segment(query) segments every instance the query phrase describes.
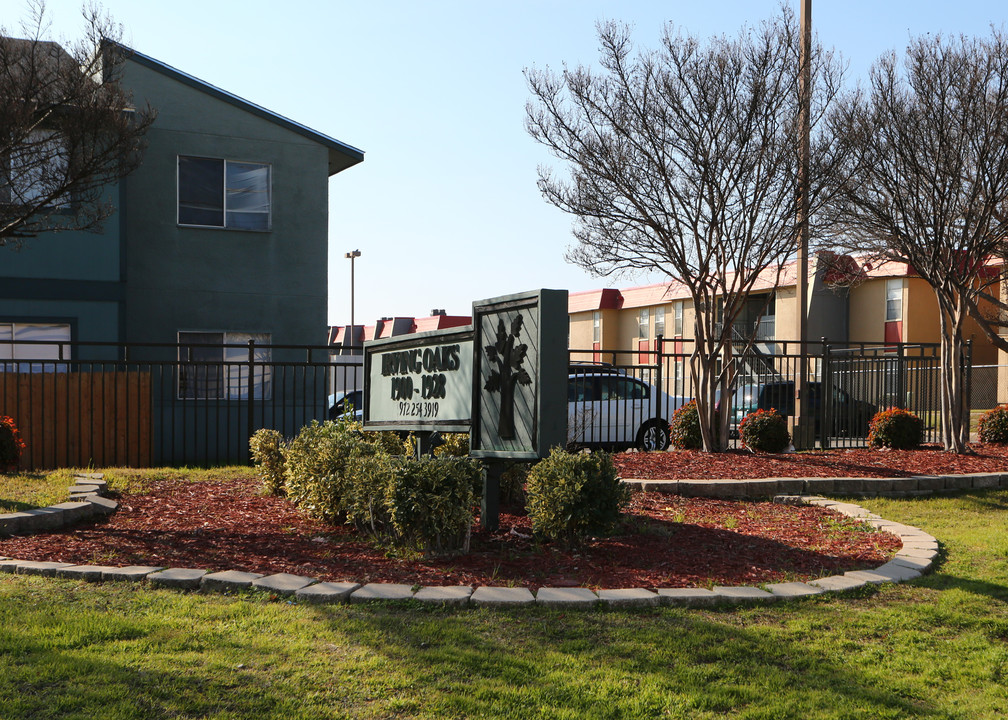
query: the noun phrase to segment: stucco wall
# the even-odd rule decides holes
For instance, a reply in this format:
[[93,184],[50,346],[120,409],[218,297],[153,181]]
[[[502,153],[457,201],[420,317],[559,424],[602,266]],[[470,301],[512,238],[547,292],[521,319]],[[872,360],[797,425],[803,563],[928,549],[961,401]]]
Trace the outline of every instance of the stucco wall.
[[[323,344],[326,338],[328,149],[309,139],[130,60],[123,79],[139,104],[149,99],[160,114],[149,132],[143,165],[125,182],[127,255],[126,334],[132,342],[175,342],[179,330],[193,330],[271,333],[273,343]],[[272,229],[264,232],[182,227],[177,224],[177,156],[182,154],[271,164],[272,202]]]

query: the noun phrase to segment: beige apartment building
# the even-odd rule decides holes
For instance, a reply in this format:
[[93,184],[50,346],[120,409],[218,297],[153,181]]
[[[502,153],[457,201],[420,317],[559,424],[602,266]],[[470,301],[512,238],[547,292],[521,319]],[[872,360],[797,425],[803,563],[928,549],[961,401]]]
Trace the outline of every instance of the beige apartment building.
[[[940,342],[939,313],[933,290],[904,263],[887,263],[876,267],[862,266],[858,282],[842,287],[836,286],[836,257],[824,252],[814,256],[809,272],[809,290],[807,340],[817,341],[824,337],[835,345],[862,344],[878,348],[897,343],[915,344]],[[686,287],[673,282],[621,289],[609,288],[569,294],[569,345],[573,360],[614,362],[618,364],[652,364],[658,335],[665,339],[664,352],[690,352],[696,313]],[[778,283],[770,275],[756,284],[736,325],[740,331],[756,329],[756,346],[768,354],[795,352],[794,346],[786,347],[796,340],[796,264],[786,266]],[[971,320],[967,335],[973,337],[973,365],[998,365],[998,352]]]

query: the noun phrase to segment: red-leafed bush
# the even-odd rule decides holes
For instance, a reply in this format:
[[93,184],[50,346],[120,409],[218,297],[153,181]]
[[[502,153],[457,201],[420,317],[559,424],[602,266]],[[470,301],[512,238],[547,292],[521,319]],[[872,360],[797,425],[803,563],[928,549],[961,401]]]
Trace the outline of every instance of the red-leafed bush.
[[996,407],[980,415],[978,422],[978,434],[980,442],[987,443],[1004,444],[1008,443],[1008,404]]
[[895,449],[913,449],[920,445],[923,440],[923,424],[920,418],[910,411],[900,408],[892,408],[878,412],[873,418],[869,426],[868,443],[874,447],[885,447]]
[[15,421],[10,416],[0,416],[0,470],[13,470],[17,468],[26,445],[22,439]]
[[686,450],[698,449],[702,447],[702,438],[696,400],[691,400],[686,404],[680,407],[673,413],[670,423],[670,443],[675,449]]
[[745,416],[739,426],[739,433],[744,447],[757,451],[776,453],[782,452],[790,444],[791,440],[785,419],[774,408],[768,410],[758,409],[749,413]]

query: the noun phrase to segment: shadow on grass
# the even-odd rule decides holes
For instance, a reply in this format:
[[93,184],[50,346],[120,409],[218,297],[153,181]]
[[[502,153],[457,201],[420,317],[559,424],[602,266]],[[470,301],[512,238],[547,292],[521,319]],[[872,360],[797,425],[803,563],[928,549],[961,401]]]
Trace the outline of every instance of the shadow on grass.
[[371,648],[417,688],[417,701],[434,717],[581,717],[604,718],[643,717],[822,717],[822,708],[837,709],[835,717],[895,718],[940,716],[939,711],[905,697],[905,690],[890,686],[831,648],[811,645],[776,623],[746,627],[745,610],[708,613],[695,610],[657,609],[637,612],[517,610],[513,611],[470,610],[458,612],[388,606],[350,614],[339,608],[318,608],[318,616]]

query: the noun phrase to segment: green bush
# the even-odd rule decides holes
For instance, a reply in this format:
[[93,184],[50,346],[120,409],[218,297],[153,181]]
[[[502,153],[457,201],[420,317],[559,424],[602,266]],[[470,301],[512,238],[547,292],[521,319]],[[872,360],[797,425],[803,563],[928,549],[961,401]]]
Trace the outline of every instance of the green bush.
[[0,472],[17,468],[26,445],[22,439],[18,428],[13,418],[6,416],[0,416]]
[[868,439],[869,445],[876,447],[885,447],[895,449],[911,449],[920,445],[923,439],[923,424],[920,418],[911,412],[900,408],[891,408],[877,413],[870,422]]
[[277,430],[263,428],[257,431],[249,440],[250,451],[253,460],[259,468],[259,476],[262,483],[263,492],[268,495],[283,495],[285,491],[285,465],[282,451],[283,437]]
[[980,442],[986,443],[1003,444],[1008,443],[1008,405],[1001,405],[980,415],[978,422],[978,434]]
[[285,483],[287,496],[296,504],[312,515],[328,522],[339,522],[345,519],[346,511],[344,500],[346,493],[347,465],[357,458],[372,456],[383,451],[381,438],[375,435],[369,443],[360,431],[360,424],[352,420],[342,418],[336,421],[313,422],[303,428],[295,438],[282,447],[285,464]]
[[441,436],[442,443],[432,450],[435,457],[468,457],[470,449],[469,442],[469,435],[466,433],[446,433]]
[[428,553],[461,550],[467,553],[470,532],[473,521],[475,499],[473,488],[480,477],[481,467],[478,462],[462,458],[445,456],[416,459],[396,459],[391,465],[391,473],[385,493],[386,509],[394,532],[393,540],[398,546],[421,550]]
[[673,413],[670,423],[670,442],[673,447],[680,450],[699,449],[703,446],[697,404],[695,400],[691,400],[686,404],[680,407]]
[[790,444],[791,440],[785,419],[774,409],[766,410],[758,409],[745,415],[739,426],[739,433],[744,447],[757,451],[776,453],[782,452]]
[[562,450],[553,450],[549,457],[534,465],[529,472],[526,485],[528,513],[535,533],[546,538],[576,539],[584,536],[604,534],[611,530],[630,499],[630,490],[619,482],[610,454],[604,453],[582,453],[572,454]]

